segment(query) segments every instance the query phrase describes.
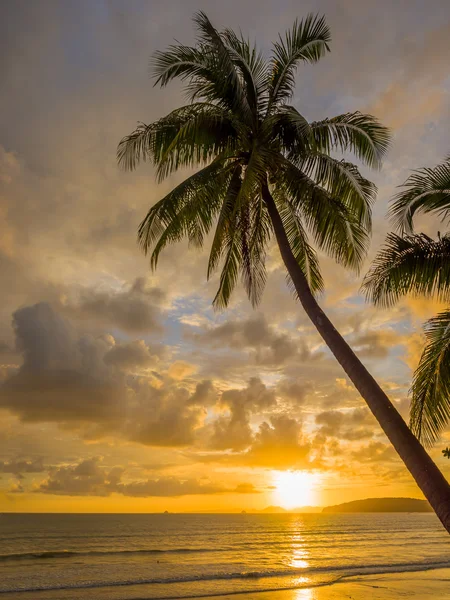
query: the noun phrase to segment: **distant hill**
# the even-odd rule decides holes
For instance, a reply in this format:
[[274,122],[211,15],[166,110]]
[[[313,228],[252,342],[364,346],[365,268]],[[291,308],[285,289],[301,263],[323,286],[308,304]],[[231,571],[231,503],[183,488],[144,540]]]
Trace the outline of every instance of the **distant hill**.
[[260,510],[254,511],[253,512],[269,514],[292,513],[298,514],[305,513],[315,513],[322,512],[322,508],[315,506],[306,506],[289,509],[289,510],[279,506],[269,506],[265,508]]
[[285,509],[279,506],[269,506],[257,512],[266,513],[283,513],[287,512]]
[[322,513],[359,513],[382,512],[432,512],[432,509],[426,500],[422,500],[410,498],[371,498],[369,499],[359,500],[323,508]]

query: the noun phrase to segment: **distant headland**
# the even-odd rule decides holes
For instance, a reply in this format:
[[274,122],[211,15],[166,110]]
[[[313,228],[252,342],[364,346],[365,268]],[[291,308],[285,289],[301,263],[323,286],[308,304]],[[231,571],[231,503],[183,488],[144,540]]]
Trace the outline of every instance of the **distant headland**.
[[368,498],[370,499],[359,500],[332,506],[324,507],[321,513],[327,513],[331,514],[338,513],[348,513],[399,512],[418,512],[423,513],[432,511],[431,507],[426,500],[415,499],[411,498]]

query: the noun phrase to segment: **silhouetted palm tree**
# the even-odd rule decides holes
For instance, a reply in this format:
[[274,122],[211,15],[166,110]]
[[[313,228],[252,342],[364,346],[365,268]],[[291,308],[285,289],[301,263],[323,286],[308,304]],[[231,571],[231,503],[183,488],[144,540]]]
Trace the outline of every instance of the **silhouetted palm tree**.
[[[450,156],[440,165],[415,171],[405,182],[403,191],[396,196],[390,211],[393,220],[402,235],[389,234],[385,245],[376,258],[372,267],[365,279],[364,287],[370,299],[377,305],[390,306],[408,293],[450,302],[450,233],[438,234],[438,239],[434,240],[424,234],[413,234],[413,218],[416,212],[436,212],[446,221],[450,215]],[[426,344],[412,382],[411,428],[418,437],[428,445],[433,443],[450,420],[450,308],[429,319],[425,326]]]
[[200,168],[150,209],[139,229],[139,241],[145,252],[151,251],[151,266],[155,268],[161,251],[168,244],[187,238],[192,245],[200,246],[215,225],[208,268],[208,277],[222,264],[219,288],[213,303],[218,308],[226,307],[240,274],[253,306],[259,302],[266,280],[265,259],[267,244],[274,233],[293,288],[303,307],[320,334],[361,394],[446,528],[450,530],[450,490],[447,482],[384,393],[318,305],[315,296],[323,287],[317,256],[310,242],[344,266],[358,270],[365,255],[371,231],[371,206],[376,194],[376,187],[361,175],[355,165],[332,157],[333,150],[349,151],[369,167],[379,167],[389,143],[389,132],[374,117],[355,112],[311,123],[288,102],[293,98],[296,68],[300,62],[316,63],[329,49],[330,33],[324,17],[309,16],[303,21],[294,23],[291,29],[273,45],[272,58],[267,61],[249,41],[228,30],[218,32],[202,12],[194,18],[199,34],[195,47],[176,44],[155,55],[153,66],[157,84],[163,86],[178,77],[185,83],[190,103],[149,125],[142,124],[119,144],[118,159],[123,168],[134,169],[142,159],[155,163],[159,181],[181,168]]

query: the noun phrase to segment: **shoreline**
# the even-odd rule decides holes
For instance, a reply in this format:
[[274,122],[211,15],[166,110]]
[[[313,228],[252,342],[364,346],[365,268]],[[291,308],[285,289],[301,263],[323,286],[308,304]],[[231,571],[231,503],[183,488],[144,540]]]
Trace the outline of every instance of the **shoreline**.
[[145,584],[118,586],[104,586],[93,588],[52,589],[13,591],[0,593],[0,598],[7,600],[37,600],[85,600],[160,600],[232,600],[233,596],[249,600],[337,600],[347,598],[353,600],[388,600],[399,597],[414,598],[418,600],[450,600],[450,566],[416,570],[407,570],[378,573],[345,574],[332,580],[312,582],[304,582],[297,586],[277,587],[249,590],[236,590],[226,593],[183,594],[177,595],[150,593],[150,589],[154,592],[153,584]]
[[[353,600],[367,600],[369,593],[371,600],[390,600],[397,597],[414,598],[418,600],[438,600],[450,599],[450,567],[417,571],[407,571],[377,574],[362,575],[345,575],[331,582],[325,582],[314,585],[282,590],[242,592],[238,595],[257,600],[340,600],[346,598]],[[203,600],[210,598],[214,600],[229,600],[234,594],[225,594],[223,595],[205,596]],[[144,600],[142,596],[133,598],[132,600]]]

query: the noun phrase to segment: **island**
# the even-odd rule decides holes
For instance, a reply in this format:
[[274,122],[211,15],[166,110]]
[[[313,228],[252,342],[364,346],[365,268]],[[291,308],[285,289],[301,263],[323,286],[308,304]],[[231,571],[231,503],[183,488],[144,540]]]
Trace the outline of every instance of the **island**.
[[358,500],[332,506],[323,507],[322,513],[334,514],[335,513],[364,513],[387,512],[398,512],[423,513],[432,512],[432,509],[426,500],[415,499],[411,498],[368,498],[370,499]]

